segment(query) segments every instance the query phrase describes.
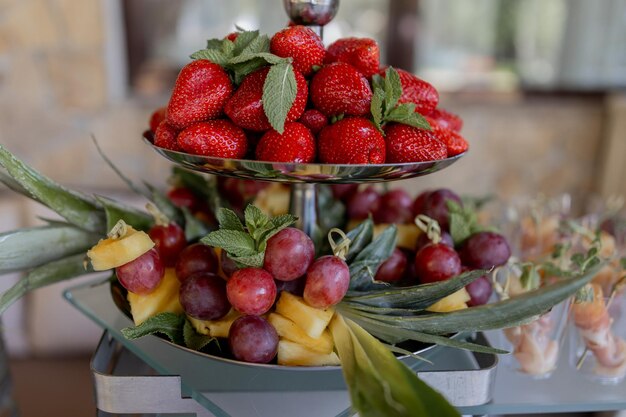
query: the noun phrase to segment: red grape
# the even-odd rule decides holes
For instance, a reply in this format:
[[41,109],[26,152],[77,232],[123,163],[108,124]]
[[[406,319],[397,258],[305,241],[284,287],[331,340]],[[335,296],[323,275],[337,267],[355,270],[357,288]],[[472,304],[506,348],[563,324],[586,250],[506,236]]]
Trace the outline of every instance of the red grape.
[[379,206],[373,214],[374,221],[377,223],[397,223],[401,224],[411,222],[413,218],[412,207],[412,200],[408,193],[402,189],[395,189],[390,191],[389,191],[381,196]]
[[508,260],[511,254],[510,248],[505,237],[495,232],[479,232],[470,236],[463,244],[459,252],[464,265],[476,269],[487,269],[496,266],[504,265]]
[[220,254],[220,263],[222,271],[228,280],[235,271],[239,269],[234,261],[230,258],[225,250],[222,250]]
[[188,208],[191,212],[195,212],[202,204],[198,198],[190,189],[183,187],[177,187],[170,190],[167,195],[171,202],[178,207],[183,207]]
[[260,315],[266,313],[272,306],[275,300],[277,291],[275,282],[271,274],[260,268],[244,268],[234,272],[227,284],[227,295],[228,299],[234,308],[242,313],[252,315]]
[[165,269],[156,249],[152,248],[147,252],[134,260],[127,263],[116,268],[116,275],[120,284],[130,292],[138,294],[146,294],[150,293],[157,288],[165,274]]
[[400,285],[414,285],[418,284],[418,278],[415,269],[415,264],[413,261],[415,257],[415,252],[408,249],[401,249],[407,260],[407,265],[405,269],[405,272]]
[[488,277],[483,275],[469,284],[465,287],[471,297],[470,301],[467,302],[468,306],[476,306],[486,304],[489,300],[491,296],[493,288],[491,282]]
[[[426,233],[421,233],[417,240],[416,246],[416,250],[420,249],[428,244],[433,243],[428,237]],[[441,239],[439,243],[444,244],[452,248],[454,247],[454,243],[452,238],[450,234],[444,231],[441,234]]]
[[414,204],[414,215],[424,214],[438,222],[442,230],[448,230],[449,226],[449,213],[447,203],[449,201],[453,201],[462,206],[462,202],[460,197],[450,190],[446,189],[439,189],[428,193],[420,204]]
[[240,210],[244,208],[245,203],[249,200],[255,197],[258,192],[267,187],[270,183],[253,180],[246,180],[233,178],[219,177],[218,180],[218,189],[222,195],[226,198],[233,208]]
[[422,213],[424,205],[424,203],[432,191],[431,190],[427,190],[425,191],[424,191],[418,195],[413,203],[413,214],[416,215]]
[[303,297],[308,304],[314,307],[323,309],[339,303],[345,295],[348,289],[350,281],[350,275],[348,266],[344,261],[335,256],[328,255],[319,258],[313,263],[307,272]]
[[372,187],[368,187],[361,191],[357,191],[347,202],[347,214],[350,219],[362,220],[367,218],[369,214],[374,212],[378,209],[380,202],[380,196],[376,190]]
[[172,222],[167,225],[154,225],[149,231],[149,235],[155,246],[165,267],[171,267],[175,266],[178,256],[187,245],[185,234],[183,229],[175,223]]
[[403,278],[405,273],[408,261],[406,255],[399,248],[395,248],[390,257],[381,264],[376,273],[375,280],[387,282],[397,282]]
[[344,202],[348,201],[357,191],[359,186],[358,184],[335,184],[331,186],[331,190],[334,198],[340,200]]
[[226,294],[226,282],[216,274],[208,272],[201,272],[189,276],[181,285],[179,293],[179,298],[181,305],[186,313],[190,316],[202,320],[215,320],[224,316],[229,312],[231,307]]
[[265,255],[263,267],[277,280],[288,281],[296,279],[304,275],[313,261],[315,254],[315,249],[313,241],[302,231],[298,229],[289,227],[282,230],[268,240]]
[[438,281],[442,281],[457,275],[461,272],[461,262],[459,257],[455,250],[444,244],[430,244],[425,246],[417,252],[414,261],[416,274],[422,283],[429,283]]
[[201,243],[197,243],[186,247],[179,255],[175,268],[178,279],[182,282],[190,275],[200,272],[207,272],[216,273],[218,270],[218,261],[213,249],[210,247]]
[[247,315],[239,318],[234,321],[230,327],[228,340],[231,351],[235,358],[242,361],[254,363],[268,363],[273,360],[277,353],[279,338],[277,332],[271,324],[261,317],[252,315]]
[[304,276],[297,279],[289,281],[282,281],[276,280],[275,282],[277,289],[277,299],[279,298],[280,292],[285,291],[298,296],[302,296],[303,294],[305,282],[305,278]]

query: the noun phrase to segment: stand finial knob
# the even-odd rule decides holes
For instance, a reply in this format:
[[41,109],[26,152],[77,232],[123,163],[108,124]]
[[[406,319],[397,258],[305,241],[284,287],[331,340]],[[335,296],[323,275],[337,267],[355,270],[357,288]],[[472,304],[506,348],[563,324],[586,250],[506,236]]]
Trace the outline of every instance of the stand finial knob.
[[288,16],[295,24],[311,26],[323,26],[330,22],[336,15],[339,5],[339,0],[283,0],[284,6]]

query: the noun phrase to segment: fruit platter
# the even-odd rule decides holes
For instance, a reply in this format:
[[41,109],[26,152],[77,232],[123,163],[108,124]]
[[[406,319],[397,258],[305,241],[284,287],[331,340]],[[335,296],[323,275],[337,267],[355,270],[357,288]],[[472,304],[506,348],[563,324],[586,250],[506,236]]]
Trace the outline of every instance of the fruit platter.
[[525,325],[569,298],[591,281],[605,262],[595,240],[557,255],[576,262],[551,263],[535,286],[514,296],[493,301],[492,288],[497,272],[514,265],[508,240],[490,224],[479,221],[478,205],[446,189],[431,190],[414,197],[400,188],[383,191],[360,183],[380,183],[426,175],[446,168],[466,154],[470,145],[461,135],[462,119],[438,106],[438,91],[427,82],[401,69],[381,66],[376,41],[346,37],[326,46],[315,31],[296,22],[270,37],[255,31],[240,30],[206,42],[208,47],[192,54],[176,80],[168,105],[155,111],[143,136],[146,146],[175,163],[168,188],[147,184],[140,185],[125,176],[102,151],[103,160],[136,192],[147,200],[143,211],[103,196],[93,196],[65,188],[38,172],[0,145],[0,181],[12,190],[53,209],[64,220],[29,229],[4,232],[0,236],[0,273],[24,270],[24,279],[0,297],[0,313],[29,290],[90,273],[110,270],[110,296],[128,319],[121,332],[127,339],[154,338],[194,355],[241,366],[283,369],[341,369],[354,411],[363,416],[456,416],[459,412],[404,364],[403,359],[429,360],[421,355],[440,346],[492,354],[507,352],[469,339],[468,333]]

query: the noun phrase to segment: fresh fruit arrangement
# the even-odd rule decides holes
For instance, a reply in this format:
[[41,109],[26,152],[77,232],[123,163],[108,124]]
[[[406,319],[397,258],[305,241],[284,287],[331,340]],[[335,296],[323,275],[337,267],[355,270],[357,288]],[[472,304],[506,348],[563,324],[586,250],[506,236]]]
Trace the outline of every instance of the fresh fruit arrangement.
[[154,111],[150,119],[150,135],[155,146],[175,151],[218,158],[249,159],[273,162],[344,164],[396,164],[440,160],[467,152],[468,144],[460,133],[463,123],[460,117],[439,107],[439,94],[431,84],[404,70],[381,66],[379,48],[372,38],[346,38],[337,40],[326,48],[317,34],[305,26],[292,25],[269,37],[256,31],[239,31],[220,39],[209,39],[206,48],[193,54],[192,61],[180,71],[167,105]]
[[[413,411],[429,403],[429,412],[444,416],[458,414],[441,396],[422,383],[392,352],[410,354],[396,344],[409,340],[493,353],[501,351],[449,335],[511,326],[543,312],[574,293],[597,273],[598,254],[591,252],[564,279],[504,301],[466,308],[467,288],[488,272],[484,269],[507,261],[507,243],[498,235],[477,224],[474,212],[447,192],[432,192],[413,201],[422,208],[417,222],[426,230],[417,239],[428,239],[410,260],[397,254],[398,229],[393,223],[378,232],[371,218],[366,219],[345,233],[331,228],[323,238],[309,237],[290,227],[294,220],[289,214],[270,217],[251,204],[238,213],[226,208],[216,180],[176,168],[171,188],[166,194],[151,186],[140,187],[122,175],[131,188],[149,200],[146,213],[101,196],[94,197],[66,189],[31,168],[0,146],[0,180],[11,189],[48,207],[64,218],[36,228],[4,232],[0,239],[0,272],[27,270],[23,280],[0,297],[0,312],[31,289],[101,270],[112,269],[114,281],[126,288],[134,325],[123,331],[129,339],[157,333],[189,348],[203,350],[219,343],[224,354],[242,361],[302,366],[341,365],[355,409],[363,415],[424,415]],[[404,265],[413,265],[419,281],[406,282],[375,278],[392,274]],[[319,202],[329,207],[329,215],[338,206],[329,191]],[[443,243],[446,230],[454,248]]]

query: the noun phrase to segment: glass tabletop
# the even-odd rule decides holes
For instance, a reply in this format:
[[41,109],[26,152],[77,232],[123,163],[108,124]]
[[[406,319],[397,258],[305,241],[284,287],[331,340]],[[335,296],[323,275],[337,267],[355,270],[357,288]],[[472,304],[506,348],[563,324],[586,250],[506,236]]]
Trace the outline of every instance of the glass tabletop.
[[[229,417],[223,405],[232,400],[231,394],[251,393],[259,398],[269,399],[277,391],[300,395],[309,393],[332,393],[338,412],[348,407],[349,403],[341,371],[336,368],[325,370],[289,369],[253,367],[243,364],[239,366],[193,354],[153,336],[131,341],[123,337],[120,330],[133,324],[115,305],[110,294],[109,285],[85,284],[68,289],[64,294],[66,299],[79,310],[106,330],[126,348],[135,354],[162,375],[181,375],[182,394],[193,398],[217,417]],[[484,405],[458,408],[464,414],[505,414],[598,411],[626,409],[626,382],[612,386],[600,385],[581,376],[568,363],[568,355],[563,353],[557,369],[549,379],[537,380],[521,374],[504,363],[498,365],[492,401]],[[435,364],[431,366],[411,360],[406,364],[418,371],[440,370],[446,366],[464,366],[463,351],[440,348],[426,353]],[[494,337],[495,333],[487,336]]]

